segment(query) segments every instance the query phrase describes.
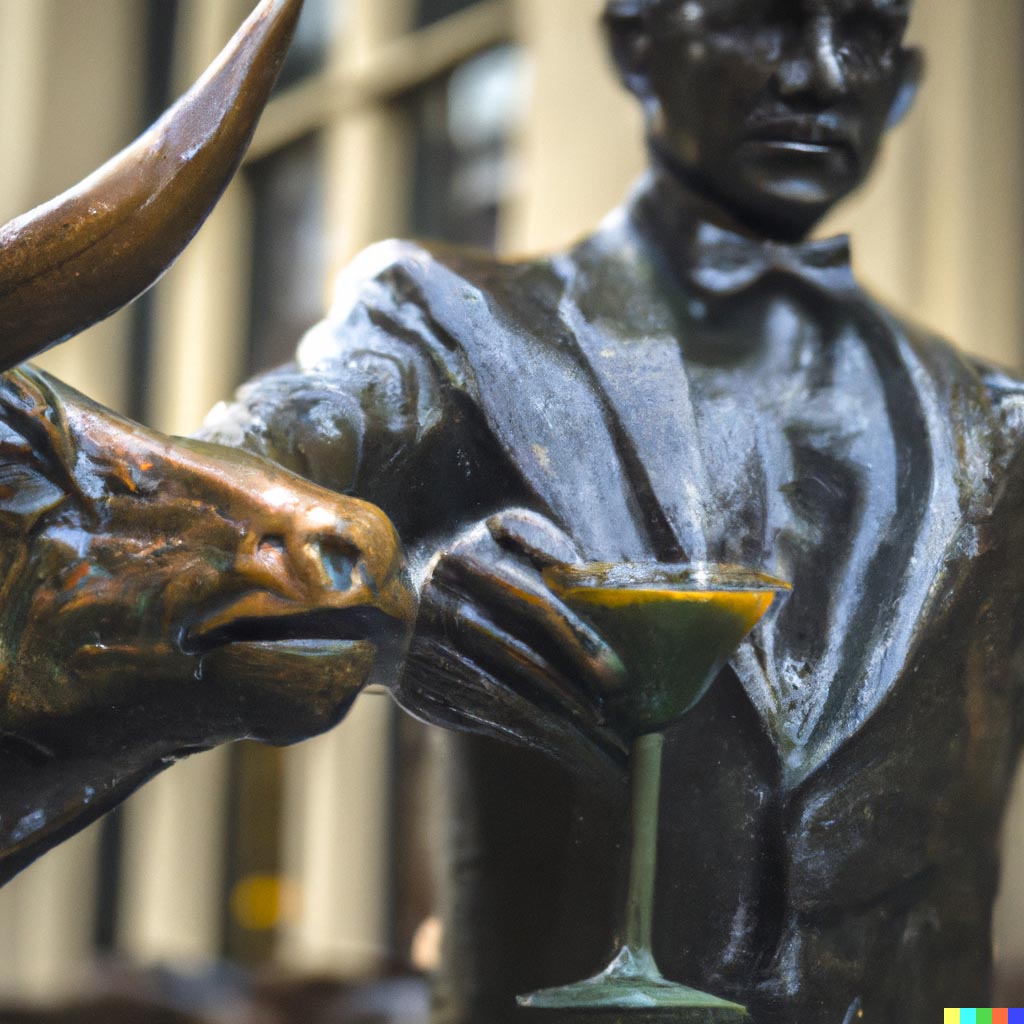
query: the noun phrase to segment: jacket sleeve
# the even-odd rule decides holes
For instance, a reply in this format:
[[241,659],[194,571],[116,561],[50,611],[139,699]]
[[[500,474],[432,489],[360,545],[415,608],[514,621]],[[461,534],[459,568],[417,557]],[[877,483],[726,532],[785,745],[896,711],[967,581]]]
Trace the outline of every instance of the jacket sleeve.
[[214,408],[200,436],[261,454],[323,486],[375,503],[390,517],[410,552],[502,507],[521,503],[519,479],[487,423],[476,399],[474,374],[466,351],[467,331],[486,331],[486,315],[482,323],[465,317],[468,285],[460,270],[448,265],[446,258],[414,243],[391,241],[370,247],[339,276],[331,312],[300,341],[294,362],[243,384],[233,401]]
[[339,278],[333,307],[327,318],[308,332],[298,346],[295,361],[245,383],[231,400],[212,409],[200,433],[203,438],[261,454],[328,488],[376,502],[392,513],[396,488],[413,486],[425,470],[426,453],[440,444],[452,425],[453,384],[439,350],[444,352],[414,284],[421,265],[432,257],[412,243],[390,242],[367,249]]

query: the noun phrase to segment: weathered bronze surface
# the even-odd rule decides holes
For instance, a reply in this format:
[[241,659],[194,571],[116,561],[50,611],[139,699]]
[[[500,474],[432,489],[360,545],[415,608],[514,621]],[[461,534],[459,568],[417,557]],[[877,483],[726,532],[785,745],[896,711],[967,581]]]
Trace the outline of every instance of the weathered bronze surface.
[[513,996],[588,975],[608,960],[627,841],[620,747],[591,695],[616,686],[616,661],[602,640],[544,586],[540,570],[556,561],[709,559],[760,568],[793,583],[793,597],[753,633],[702,703],[668,733],[654,949],[665,974],[748,1005],[757,1024],[930,1021],[942,1006],[989,1005],[990,918],[997,877],[996,839],[1021,736],[1024,497],[1024,384],[971,359],[880,306],[855,283],[846,241],[801,242],[822,215],[866,177],[885,129],[910,105],[921,62],[902,42],[910,4],[894,0],[613,0],[607,10],[608,35],[624,81],[645,107],[652,170],[617,214],[570,251],[516,264],[438,246],[391,242],[371,249],[343,275],[332,314],[301,343],[295,364],[254,382],[211,420],[209,435],[265,454],[329,487],[379,503],[424,567],[421,610],[400,695],[422,717],[475,734],[451,742],[444,965],[438,1019],[463,1024],[529,1019]]
[[[22,367],[0,377],[0,883],[114,805],[147,779],[185,754],[244,736],[285,744],[324,730],[338,721],[375,667],[386,676],[415,609],[394,531],[384,515],[368,504],[325,491],[262,459],[202,442],[169,438],[122,418],[41,372]],[[149,285],[178,254],[212,207],[241,157],[288,43],[302,3],[265,0],[205,78],[162,122],[77,190],[0,231],[0,344],[5,367],[104,316]]]

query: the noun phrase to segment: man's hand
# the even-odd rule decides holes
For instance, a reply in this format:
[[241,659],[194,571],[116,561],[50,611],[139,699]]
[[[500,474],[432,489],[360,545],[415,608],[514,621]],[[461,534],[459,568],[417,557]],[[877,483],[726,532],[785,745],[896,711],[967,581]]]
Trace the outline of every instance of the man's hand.
[[617,769],[624,755],[623,746],[604,721],[603,695],[624,685],[623,669],[616,654],[546,586],[540,570],[553,564],[579,561],[579,552],[569,537],[546,519],[527,510],[513,509],[494,515],[468,529],[432,560],[421,594],[420,613],[405,672],[395,695],[407,710],[437,725],[494,736],[540,749],[566,762],[604,772]]

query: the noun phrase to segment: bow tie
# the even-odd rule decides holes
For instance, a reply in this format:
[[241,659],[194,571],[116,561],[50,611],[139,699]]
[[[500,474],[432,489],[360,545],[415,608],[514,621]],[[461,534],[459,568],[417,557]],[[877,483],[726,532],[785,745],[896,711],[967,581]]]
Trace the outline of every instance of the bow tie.
[[686,271],[687,278],[700,290],[714,296],[728,297],[740,294],[769,276],[776,274],[799,280],[817,291],[836,296],[848,296],[857,288],[850,266],[850,248],[847,236],[796,244],[786,244],[754,239],[730,232],[707,222],[701,222],[695,228]]

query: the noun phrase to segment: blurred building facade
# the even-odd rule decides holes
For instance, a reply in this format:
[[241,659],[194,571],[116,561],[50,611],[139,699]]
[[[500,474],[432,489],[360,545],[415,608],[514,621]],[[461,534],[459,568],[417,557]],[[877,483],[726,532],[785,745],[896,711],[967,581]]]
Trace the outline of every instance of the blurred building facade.
[[[242,174],[188,253],[147,299],[47,357],[43,364],[91,395],[169,432],[188,433],[241,379],[287,359],[298,338],[325,310],[333,274],[367,243],[392,235],[432,236],[517,253],[563,246],[595,224],[622,196],[644,164],[639,115],[607,69],[597,25],[602,0],[307,0],[299,37]],[[194,758],[159,777],[121,810],[38,864],[0,893],[0,998],[59,996],[76,988],[105,956],[187,967],[225,961],[250,966],[274,962],[300,970],[356,971],[387,960],[430,957],[430,836],[434,798],[427,766],[431,733],[402,720],[382,695],[367,694],[335,733],[288,751],[242,745]],[[919,106],[890,142],[875,181],[824,229],[853,231],[857,272],[883,298],[977,353],[1012,367],[1024,366],[1024,142],[1019,112],[1024,101],[1024,10],[1017,0],[918,0],[913,33],[929,54],[929,77]],[[0,218],[5,220],[71,184],[124,144],[199,74],[251,8],[250,0],[0,0],[0,156]],[[996,936],[1003,972],[1024,975],[1024,864],[1008,862]],[[1024,836],[1024,810],[1013,811],[1009,835]]]

